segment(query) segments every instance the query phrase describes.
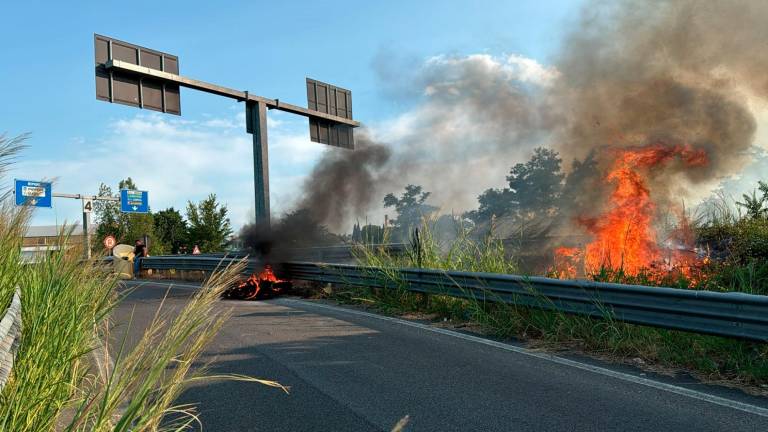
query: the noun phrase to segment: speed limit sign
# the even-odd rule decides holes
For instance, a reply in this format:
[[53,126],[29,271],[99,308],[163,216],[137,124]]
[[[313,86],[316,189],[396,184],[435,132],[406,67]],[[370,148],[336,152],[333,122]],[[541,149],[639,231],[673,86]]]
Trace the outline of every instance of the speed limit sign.
[[103,243],[103,244],[106,249],[110,249],[114,248],[116,244],[116,240],[114,236],[110,235],[109,235],[104,238]]

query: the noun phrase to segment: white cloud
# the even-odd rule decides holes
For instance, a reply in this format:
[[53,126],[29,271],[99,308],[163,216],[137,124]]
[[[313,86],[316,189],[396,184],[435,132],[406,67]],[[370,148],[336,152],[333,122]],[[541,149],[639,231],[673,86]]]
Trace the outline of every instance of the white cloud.
[[545,86],[551,85],[561,74],[556,68],[551,66],[547,67],[532,59],[517,55],[511,55],[506,58],[506,61],[501,68],[505,69],[512,79],[516,79],[520,81]]
[[553,66],[546,66],[533,59],[514,54],[505,56],[494,56],[487,54],[474,54],[465,56],[448,56],[442,55],[429,58],[425,63],[424,67],[429,75],[438,75],[447,79],[442,82],[434,82],[426,86],[424,93],[428,96],[436,92],[437,87],[443,87],[456,94],[462,85],[466,85],[465,76],[469,71],[473,76],[481,75],[503,79],[510,82],[526,83],[544,87],[551,85],[560,76],[560,72]]
[[[150,205],[154,210],[173,206],[178,209],[184,209],[188,200],[197,201],[214,192],[230,209],[232,224],[237,227],[253,218],[253,161],[251,136],[245,133],[240,113],[229,118],[205,118],[193,121],[171,118],[158,114],[142,114],[116,121],[105,130],[103,138],[97,141],[79,140],[80,151],[54,160],[42,159],[26,159],[15,165],[13,174],[26,178],[56,178],[55,190],[61,192],[94,194],[102,182],[116,188],[119,180],[131,176],[140,188],[150,192]],[[303,179],[323,150],[322,146],[310,142],[304,122],[292,124],[283,120],[270,123],[270,164],[272,209],[274,214],[285,211],[297,195]],[[40,209],[35,216],[32,224],[46,224],[60,222],[64,219],[79,221],[78,204],[72,200],[56,199],[54,211]]]

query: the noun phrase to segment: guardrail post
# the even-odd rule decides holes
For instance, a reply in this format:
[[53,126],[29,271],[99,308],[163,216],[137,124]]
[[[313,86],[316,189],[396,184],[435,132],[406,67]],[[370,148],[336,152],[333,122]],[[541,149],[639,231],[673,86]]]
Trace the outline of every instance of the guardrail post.
[[416,293],[418,301],[417,300],[418,307],[424,310],[428,310],[430,303],[430,295],[426,293]]

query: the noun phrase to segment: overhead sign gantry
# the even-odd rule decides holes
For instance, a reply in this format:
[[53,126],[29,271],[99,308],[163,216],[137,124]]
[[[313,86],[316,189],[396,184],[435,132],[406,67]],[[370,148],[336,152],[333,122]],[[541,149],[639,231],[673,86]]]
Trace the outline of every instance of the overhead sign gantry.
[[246,131],[253,135],[255,197],[256,223],[269,224],[269,184],[268,161],[267,109],[276,109],[307,117],[309,121],[310,137],[312,141],[348,149],[354,149],[353,129],[360,124],[352,119],[352,96],[351,91],[306,78],[308,108],[299,106],[206,82],[185,77],[179,74],[179,60],[177,56],[131,44],[110,37],[94,35],[95,55],[96,99],[181,115],[180,86],[234,99],[246,103]]

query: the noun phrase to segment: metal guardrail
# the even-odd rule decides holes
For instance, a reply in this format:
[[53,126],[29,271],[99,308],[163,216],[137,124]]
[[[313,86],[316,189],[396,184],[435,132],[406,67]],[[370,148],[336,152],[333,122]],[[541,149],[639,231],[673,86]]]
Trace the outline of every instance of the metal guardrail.
[[[354,245],[336,245],[332,246],[325,246],[285,249],[276,249],[273,255],[281,257],[289,256],[291,260],[304,261],[333,262],[340,262],[352,260],[356,258],[354,250],[360,246]],[[408,245],[404,243],[390,243],[386,244],[372,244],[364,246],[369,249],[379,251],[396,256],[405,253]],[[207,253],[196,255],[201,257],[236,258],[243,258],[248,256],[248,253],[244,251],[230,251],[232,252],[211,253]]]
[[[283,263],[278,270],[295,279],[389,289],[404,289],[420,293],[445,295],[487,302],[497,302],[601,318],[609,318],[629,323],[758,341],[768,341],[768,297],[739,293],[726,293],[594,282],[583,280],[567,280],[499,274],[421,269],[391,269],[339,264],[300,262]],[[234,261],[229,259],[185,257],[174,261],[166,257],[145,258],[144,268],[192,270],[196,269],[210,271]],[[259,263],[253,260],[249,265],[249,273],[259,267]]]
[[[356,258],[355,249],[361,247],[356,245],[340,245],[336,246],[328,246],[300,248],[286,250],[287,256],[291,257],[291,260],[302,261],[331,262],[354,260]],[[388,244],[375,244],[365,245],[366,248],[391,255],[403,255],[407,249],[408,245],[404,243],[390,243]]]
[[[222,257],[199,255],[170,255],[166,256],[156,256],[146,257],[141,259],[141,269],[171,270],[188,271],[199,271],[210,272],[222,270],[229,265],[240,262],[243,258],[236,257]],[[244,274],[250,274],[260,270],[262,265],[261,261],[254,259],[249,259],[246,266],[243,271]]]
[[7,381],[12,369],[15,357],[20,341],[22,325],[20,291],[17,289],[12,299],[11,303],[0,322],[0,389],[1,391]]

